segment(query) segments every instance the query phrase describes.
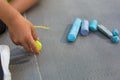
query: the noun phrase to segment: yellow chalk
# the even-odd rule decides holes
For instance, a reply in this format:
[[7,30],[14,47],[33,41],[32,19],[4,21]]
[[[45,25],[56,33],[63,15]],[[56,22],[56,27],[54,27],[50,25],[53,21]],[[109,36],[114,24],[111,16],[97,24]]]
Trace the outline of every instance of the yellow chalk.
[[50,28],[46,26],[33,26],[36,28],[48,29]]
[[40,41],[36,40],[35,42],[36,46],[40,52],[41,48],[42,50],[42,45]]

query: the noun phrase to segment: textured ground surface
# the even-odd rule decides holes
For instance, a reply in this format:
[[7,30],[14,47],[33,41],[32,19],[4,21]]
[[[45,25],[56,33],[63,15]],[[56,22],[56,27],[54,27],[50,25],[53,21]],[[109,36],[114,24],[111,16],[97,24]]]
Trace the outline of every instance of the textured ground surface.
[[[12,69],[11,69],[13,80],[120,80],[120,42],[119,44],[115,44],[111,43],[109,39],[100,33],[101,32],[90,33],[89,36],[84,37],[80,35],[79,34],[77,40],[73,43],[69,43],[66,41],[66,37],[70,28],[72,23],[76,17],[80,17],[81,19],[85,19],[89,20],[96,19],[99,21],[99,24],[102,24],[108,28],[108,29],[112,30],[117,27],[120,31],[120,13],[119,9],[120,5],[119,6],[120,1],[118,0],[42,0],[40,4],[33,8],[29,11],[25,13],[25,16],[35,25],[44,25],[49,27],[51,29],[47,30],[41,29],[37,29],[37,32],[43,45],[43,47],[42,54],[36,58],[34,57],[28,62],[23,63],[12,66]],[[11,50],[17,47],[18,46],[13,45],[13,44],[10,39],[7,32],[1,36],[0,37],[0,44],[6,44],[10,46]]]

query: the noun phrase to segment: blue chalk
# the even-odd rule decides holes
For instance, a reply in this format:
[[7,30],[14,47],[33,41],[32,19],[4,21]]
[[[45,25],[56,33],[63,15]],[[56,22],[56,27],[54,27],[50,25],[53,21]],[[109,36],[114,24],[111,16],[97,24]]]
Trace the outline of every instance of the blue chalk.
[[119,34],[119,33],[118,29],[114,29],[112,32],[113,36],[118,36]]
[[85,36],[89,34],[89,24],[88,20],[84,20],[82,21],[81,30],[80,31],[81,35]]
[[77,18],[76,18],[72,26],[67,38],[68,41],[73,42],[75,41],[77,36],[80,29],[81,23],[81,19]]
[[96,20],[92,20],[89,25],[89,29],[92,31],[97,31],[98,21]]
[[111,38],[112,42],[117,43],[120,41],[120,38],[118,36],[114,36]]

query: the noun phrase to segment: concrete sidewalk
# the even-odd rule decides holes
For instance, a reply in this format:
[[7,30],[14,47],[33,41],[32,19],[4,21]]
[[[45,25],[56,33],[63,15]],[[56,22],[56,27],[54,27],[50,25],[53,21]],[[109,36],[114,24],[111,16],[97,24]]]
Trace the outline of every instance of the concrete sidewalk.
[[[38,56],[37,59],[34,57],[28,62],[16,65],[11,69],[12,73],[13,80],[119,80],[120,78],[120,43],[118,44],[111,43],[109,39],[99,32],[91,33],[88,36],[84,37],[80,35],[79,34],[77,40],[73,43],[69,43],[66,41],[66,37],[71,26],[75,18],[80,17],[78,18],[90,20],[97,19],[99,23],[105,25],[108,29],[112,30],[117,27],[120,31],[120,13],[119,9],[120,5],[119,6],[120,1],[118,0],[41,0],[41,2],[33,8],[27,12],[25,14],[27,18],[28,19],[35,25],[44,25],[49,27],[51,29],[47,30],[41,29],[36,29],[41,41],[43,45],[43,48],[41,56]],[[13,44],[9,38],[7,31],[6,33],[1,36],[0,37],[0,44],[7,44],[13,49],[17,47]],[[38,64],[36,64],[35,65],[36,59]]]

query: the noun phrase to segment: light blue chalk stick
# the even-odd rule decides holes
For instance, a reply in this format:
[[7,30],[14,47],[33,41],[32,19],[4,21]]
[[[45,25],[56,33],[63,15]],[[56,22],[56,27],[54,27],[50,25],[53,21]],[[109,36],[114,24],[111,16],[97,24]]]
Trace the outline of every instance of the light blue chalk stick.
[[119,34],[119,30],[118,29],[114,29],[112,32],[113,36],[118,36]]
[[120,38],[118,36],[114,36],[111,38],[112,42],[117,43],[120,41]]
[[92,31],[97,31],[98,23],[98,21],[96,20],[92,20],[91,22],[90,20],[89,29]]
[[106,28],[106,27],[102,25],[98,25],[98,30],[104,34],[109,38],[111,39],[113,36],[112,32]]
[[75,41],[77,36],[80,29],[81,23],[81,19],[80,18],[76,18],[73,24],[67,37],[67,40],[71,42],[74,42]]
[[86,36],[89,34],[89,24],[88,20],[83,20],[82,23],[80,33],[81,35]]

